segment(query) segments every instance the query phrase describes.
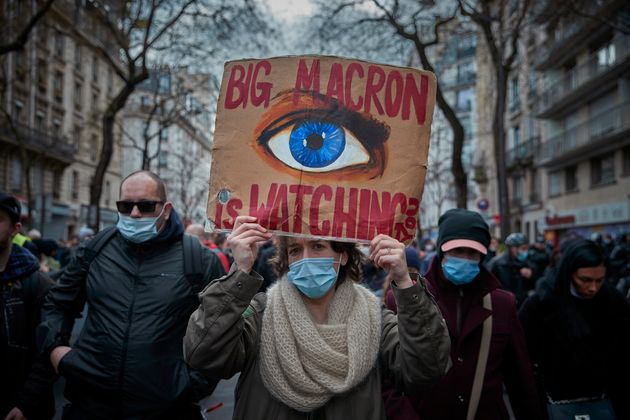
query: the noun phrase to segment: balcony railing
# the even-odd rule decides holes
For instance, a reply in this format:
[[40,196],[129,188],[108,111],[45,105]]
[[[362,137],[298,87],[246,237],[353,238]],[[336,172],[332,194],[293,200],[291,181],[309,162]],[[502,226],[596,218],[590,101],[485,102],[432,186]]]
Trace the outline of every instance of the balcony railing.
[[21,145],[29,149],[46,155],[68,164],[72,162],[76,150],[74,145],[69,143],[65,137],[51,135],[19,123],[14,123],[15,130],[5,121],[0,122],[0,137],[12,144],[17,145]]
[[540,144],[540,139],[537,135],[525,141],[520,143],[506,152],[506,163],[509,168],[519,163],[523,163],[531,160],[534,156]]
[[573,68],[562,76],[559,80],[555,80],[548,82],[546,87],[542,89],[541,93],[538,97],[535,111],[540,115],[582,86],[623,62],[630,56],[630,36],[618,36],[611,45],[615,47],[610,49],[608,55],[602,59],[598,54],[592,54],[586,63]]
[[619,133],[630,128],[630,103],[624,103],[592,117],[587,121],[573,128],[566,130],[542,143],[539,149],[538,161],[544,161],[553,159],[592,143]]

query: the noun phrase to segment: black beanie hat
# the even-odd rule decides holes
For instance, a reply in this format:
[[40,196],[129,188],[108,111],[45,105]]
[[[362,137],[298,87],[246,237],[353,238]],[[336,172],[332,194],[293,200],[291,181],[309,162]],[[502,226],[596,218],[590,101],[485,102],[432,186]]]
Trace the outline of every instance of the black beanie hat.
[[0,192],[0,209],[6,212],[14,224],[20,221],[21,211],[21,207],[20,203],[14,196],[4,193]]
[[[459,208],[449,210],[442,215],[439,220],[438,252],[441,254],[446,251],[458,246],[466,246],[477,250],[485,255],[491,239],[489,229],[487,224],[479,213]],[[472,246],[463,245],[457,242],[453,242],[447,250],[442,248],[448,241],[463,240]]]

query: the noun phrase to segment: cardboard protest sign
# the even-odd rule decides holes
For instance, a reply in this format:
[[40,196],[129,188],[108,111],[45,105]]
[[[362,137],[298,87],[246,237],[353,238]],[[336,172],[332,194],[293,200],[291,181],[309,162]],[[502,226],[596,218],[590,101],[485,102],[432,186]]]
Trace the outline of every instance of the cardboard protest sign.
[[207,213],[211,228],[221,231],[230,231],[237,216],[244,214],[255,216],[264,227],[283,234],[341,240],[366,242],[381,232],[407,243],[414,237],[427,164],[430,129],[435,101],[436,81],[432,72],[327,56],[292,56],[267,59],[234,61],[226,63],[219,99],[211,167]]

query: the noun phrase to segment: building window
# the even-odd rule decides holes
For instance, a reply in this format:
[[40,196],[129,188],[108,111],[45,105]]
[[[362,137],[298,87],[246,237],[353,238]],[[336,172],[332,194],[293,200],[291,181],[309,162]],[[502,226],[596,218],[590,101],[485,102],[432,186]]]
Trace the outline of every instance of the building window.
[[14,115],[15,121],[20,122],[21,122],[22,117],[23,113],[22,114],[23,108],[23,103],[20,101],[16,100],[14,104]]
[[54,101],[60,104],[63,102],[63,78],[64,76],[62,72],[58,71],[55,72],[53,90]]
[[82,106],[82,83],[76,81],[75,86],[74,99],[75,109],[77,110],[81,110]]
[[60,58],[63,58],[64,54],[64,36],[61,32],[57,31],[55,34],[54,47],[56,56]]
[[578,189],[577,166],[578,165],[573,165],[565,168],[565,191],[570,192],[577,191]]
[[577,69],[576,65],[574,61],[568,63],[565,67],[564,83],[563,88],[565,92],[569,92],[573,90],[577,87],[577,80],[578,82],[577,73]]
[[168,164],[168,152],[166,151],[161,151],[158,157],[158,166],[161,168],[167,168]]
[[53,132],[54,136],[59,137],[61,136],[61,125],[62,123],[60,119],[58,118],[53,118],[52,124]]
[[57,200],[61,198],[62,176],[62,172],[60,171],[54,171],[53,174],[53,199]]
[[528,80],[529,96],[533,96],[537,94],[537,79],[535,70],[533,69],[534,65],[535,64],[530,64],[530,68],[528,74]]
[[81,45],[77,43],[76,42],[75,51],[75,55],[74,59],[75,63],[75,69],[80,72],[81,70]]
[[112,92],[113,88],[113,73],[111,69],[108,69],[107,74],[107,86],[108,92]]
[[43,193],[43,175],[44,171],[40,162],[38,162],[30,168],[31,178],[32,192],[38,195]]
[[512,146],[513,147],[517,147],[520,143],[520,127],[521,126],[517,125],[513,127],[512,128],[510,134],[511,134]]
[[550,172],[549,175],[549,197],[557,196],[561,194],[561,174],[560,170],[555,172]]
[[459,38],[457,46],[457,54],[458,58],[472,55],[474,53],[476,45],[476,40],[474,34],[469,34],[471,35],[466,35]]
[[42,46],[40,47],[46,48],[47,46],[48,38],[47,27],[42,25],[37,27],[36,35],[38,43]]
[[607,68],[615,64],[616,60],[616,52],[615,43],[609,42],[600,48],[595,52],[596,60],[596,65],[598,70],[602,70]]
[[46,127],[46,115],[43,111],[39,110],[36,112],[35,121],[35,129],[41,132],[44,132]]
[[540,186],[539,173],[536,168],[531,168],[530,171],[530,200],[528,200],[532,203],[536,203],[540,201],[539,191],[540,191],[539,184]]
[[621,124],[621,122],[615,109],[616,99],[613,91],[609,94],[605,95],[590,103],[590,130],[592,138],[595,139],[609,134],[619,129]]
[[522,200],[523,194],[523,178],[519,176],[513,179],[513,180],[514,202],[520,204]]
[[24,51],[19,51],[15,53],[15,76],[18,81],[23,82],[26,80],[27,69],[26,62],[26,56]]
[[92,161],[96,161],[97,156],[98,152],[98,137],[96,134],[92,134],[91,138],[90,151],[90,158]]
[[515,77],[510,80],[510,111],[516,111],[520,109],[520,93],[518,79],[519,78]]
[[170,75],[166,74],[159,76],[158,83],[158,90],[162,93],[169,93],[170,91]]
[[98,58],[95,54],[93,57],[92,64],[92,80],[95,82],[99,81],[98,80]]
[[457,110],[465,112],[471,111],[472,107],[472,103],[473,93],[472,89],[468,88],[469,89],[464,89],[457,92]]
[[22,163],[19,158],[15,158],[11,160],[10,184],[12,192],[22,192]]
[[622,168],[622,174],[625,175],[630,175],[630,146],[625,146],[627,147],[623,148],[622,155],[622,161],[623,159]]
[[457,78],[458,84],[463,84],[472,83],[475,77],[474,64],[472,61],[468,61],[457,66]]
[[98,100],[99,102],[98,96],[98,92],[94,91],[92,93],[92,99],[91,108],[93,112],[96,112],[98,109]]
[[168,127],[162,127],[159,132],[159,141],[162,142],[166,142],[168,139]]
[[80,149],[82,130],[80,126],[75,126],[74,131],[74,143],[75,151],[79,153]]
[[472,121],[470,117],[471,116],[464,115],[466,116],[461,116],[459,119],[464,131],[465,140],[471,140],[473,136]]
[[37,81],[38,91],[43,94],[45,94],[47,89],[47,69],[46,60],[40,58],[37,61]]
[[79,175],[78,171],[74,170],[76,171],[72,171],[72,176],[71,195],[72,199],[78,199],[79,193]]
[[614,152],[609,154],[591,159],[591,184],[595,186],[615,181],[615,175]]

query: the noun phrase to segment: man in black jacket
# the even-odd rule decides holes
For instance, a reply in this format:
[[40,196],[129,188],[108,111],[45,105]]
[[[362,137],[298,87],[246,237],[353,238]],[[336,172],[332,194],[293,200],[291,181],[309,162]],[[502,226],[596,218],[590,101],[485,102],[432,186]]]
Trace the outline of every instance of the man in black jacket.
[[[182,357],[182,342],[189,316],[199,305],[197,294],[210,280],[223,276],[224,271],[215,255],[193,240],[205,271],[199,273],[198,279],[191,279],[187,272],[185,261],[191,255],[184,255],[184,227],[171,202],[167,201],[165,184],[157,175],[147,171],[139,171],[128,176],[121,184],[120,199],[117,203],[119,218],[116,228],[107,243],[95,251],[92,243],[99,243],[107,231],[103,231],[78,249],[76,257],[67,267],[44,304],[43,321],[38,330],[38,343],[43,354],[50,359],[52,365],[66,380],[65,396],[72,403],[64,412],[64,419],[184,419],[201,418],[196,403],[207,389],[201,376],[188,368]],[[86,301],[89,308],[83,329],[73,347],[67,347],[74,319],[78,317]]]
[[527,260],[529,257],[529,247],[527,237],[521,233],[511,233],[505,240],[508,250],[501,255],[494,258],[489,265],[489,269],[500,281],[503,289],[511,292],[515,295],[518,309],[528,296],[528,292],[534,288],[535,284],[535,278],[533,278],[533,271],[529,265]]
[[20,222],[21,206],[16,198],[0,192],[0,419],[20,420],[25,418],[32,419],[50,419],[54,413],[54,402],[52,388],[55,376],[51,368],[41,360],[36,350],[35,339],[35,329],[39,322],[41,304],[44,296],[52,285],[52,281],[45,275],[38,272],[39,264],[36,258],[27,250],[12,242],[12,238],[21,228]]

